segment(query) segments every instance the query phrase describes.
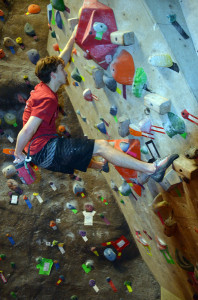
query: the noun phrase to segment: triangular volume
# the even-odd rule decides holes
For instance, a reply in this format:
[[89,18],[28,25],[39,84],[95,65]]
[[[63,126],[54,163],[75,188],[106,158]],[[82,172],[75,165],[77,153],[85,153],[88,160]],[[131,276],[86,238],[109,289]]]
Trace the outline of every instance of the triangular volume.
[[[140,143],[140,141],[135,139],[119,139],[115,140],[109,140],[109,142],[113,142],[114,144],[114,148],[118,149],[119,151],[127,153],[127,154],[132,156],[139,160],[141,160]],[[115,166],[116,171],[117,170],[127,183],[131,184],[131,183],[133,184],[132,188],[140,197],[141,195],[141,187],[131,181],[131,178],[137,178],[137,171],[131,169],[119,167]],[[127,151],[123,151],[120,146],[121,143],[125,143],[129,145]]]

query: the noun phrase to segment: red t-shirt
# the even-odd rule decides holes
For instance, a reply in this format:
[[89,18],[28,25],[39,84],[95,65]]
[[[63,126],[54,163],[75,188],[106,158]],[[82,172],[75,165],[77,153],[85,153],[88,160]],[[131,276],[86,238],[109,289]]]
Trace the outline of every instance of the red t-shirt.
[[[58,115],[58,99],[57,94],[52,91],[47,85],[41,82],[33,88],[35,89],[31,93],[30,98],[27,100],[23,115],[23,126],[26,124],[30,117],[30,116],[34,116],[39,118],[43,120],[38,128],[37,132],[35,133],[30,141],[25,147],[24,149],[27,153],[29,144],[34,138],[39,137],[31,143],[30,150],[30,155],[33,155],[39,152],[50,139],[54,137],[53,134],[56,134],[56,130],[55,121]],[[38,137],[44,134],[48,134],[48,136]]]

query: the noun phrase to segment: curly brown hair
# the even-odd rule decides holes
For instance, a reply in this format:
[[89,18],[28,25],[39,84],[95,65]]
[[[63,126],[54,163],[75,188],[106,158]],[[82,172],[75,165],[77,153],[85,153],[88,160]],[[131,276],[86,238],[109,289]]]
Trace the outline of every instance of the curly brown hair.
[[51,79],[51,72],[56,72],[58,65],[61,64],[64,66],[65,66],[64,60],[62,58],[55,56],[48,56],[44,58],[42,58],[37,62],[35,70],[35,74],[41,81],[45,83],[49,83]]

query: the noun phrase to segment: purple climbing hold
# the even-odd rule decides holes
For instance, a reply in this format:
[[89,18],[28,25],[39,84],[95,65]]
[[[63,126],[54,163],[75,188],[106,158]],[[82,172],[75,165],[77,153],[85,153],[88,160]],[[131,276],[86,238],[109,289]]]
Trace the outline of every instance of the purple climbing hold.
[[58,28],[62,29],[63,28],[63,24],[61,16],[59,11],[56,11],[55,18],[56,23]]

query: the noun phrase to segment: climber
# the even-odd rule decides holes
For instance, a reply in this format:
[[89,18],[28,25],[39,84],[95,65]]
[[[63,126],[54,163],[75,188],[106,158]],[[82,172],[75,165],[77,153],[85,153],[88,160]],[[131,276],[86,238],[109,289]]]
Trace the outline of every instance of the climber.
[[[59,56],[59,57],[54,56],[42,58],[37,62],[35,73],[41,82],[35,87],[26,103],[23,115],[23,128],[18,134],[14,156],[15,156],[14,163],[19,163],[25,160],[26,156],[23,151],[28,152],[28,148],[33,163],[39,166],[55,172],[59,172],[73,174],[75,169],[85,172],[88,167],[108,171],[108,162],[121,167],[137,170],[151,177],[158,182],[162,180],[166,169],[178,156],[177,154],[171,155],[156,163],[149,163],[138,160],[120,151],[113,148],[107,141],[103,140],[63,138],[57,136],[55,122],[58,115],[58,103],[57,92],[60,86],[66,83],[66,79],[67,75],[64,69],[70,58],[75,38],[75,31]],[[100,156],[104,158],[104,162],[97,162],[91,158],[95,156]]]

